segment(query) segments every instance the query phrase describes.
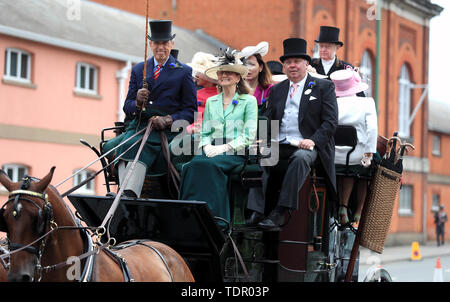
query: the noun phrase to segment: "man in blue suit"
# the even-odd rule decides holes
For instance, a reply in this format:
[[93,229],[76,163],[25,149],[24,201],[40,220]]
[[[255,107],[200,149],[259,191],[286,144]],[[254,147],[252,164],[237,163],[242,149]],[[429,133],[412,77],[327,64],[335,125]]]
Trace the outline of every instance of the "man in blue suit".
[[[143,76],[144,62],[139,63],[132,68],[128,92],[123,109],[127,116],[134,117],[121,139],[115,140],[115,145],[127,139],[141,129],[146,127],[150,118],[153,120],[153,128],[136,165],[135,169],[127,183],[124,192],[125,196],[136,197],[140,196],[146,173],[150,171],[154,173],[162,173],[167,172],[167,163],[162,155],[161,148],[160,131],[166,132],[169,143],[176,134],[170,130],[172,123],[178,120],[184,120],[190,125],[194,120],[194,113],[197,109],[196,91],[192,76],[192,69],[188,66],[177,61],[170,53],[174,46],[174,40],[175,34],[171,34],[172,22],[168,20],[154,20],[149,22],[151,33],[149,44],[154,56],[147,61],[146,80],[148,88],[144,86]],[[118,164],[119,182],[122,183],[137,153],[140,144],[137,144],[122,157]],[[117,149],[116,154],[120,154],[125,151],[138,139],[143,136],[141,135],[129,141]],[[111,148],[114,144],[109,144],[106,149]]]

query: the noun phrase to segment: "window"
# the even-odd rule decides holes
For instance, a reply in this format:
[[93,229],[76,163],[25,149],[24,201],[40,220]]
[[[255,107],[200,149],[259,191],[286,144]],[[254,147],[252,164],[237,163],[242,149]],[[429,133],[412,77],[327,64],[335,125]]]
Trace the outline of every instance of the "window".
[[438,194],[433,194],[432,197],[432,202],[431,209],[434,213],[435,212],[439,211],[440,199],[440,195]]
[[361,60],[360,68],[359,69],[361,77],[363,82],[367,83],[369,85],[369,89],[365,91],[364,92],[367,97],[372,97],[372,69],[373,71],[372,63],[372,59],[370,53],[366,50],[363,54]]
[[[7,164],[2,166],[2,169],[8,176],[13,182],[19,182],[24,176],[28,174],[28,167],[24,166],[25,165],[13,164]],[[4,191],[6,190],[2,185],[0,190]]]
[[97,89],[98,71],[96,67],[92,65],[85,63],[77,63],[76,70],[76,86],[75,90],[79,92],[97,94]]
[[412,205],[413,191],[413,186],[409,185],[403,185],[400,191],[399,206],[399,214],[402,215],[412,215],[413,213]]
[[[77,174],[74,178],[74,186],[78,185],[85,180],[90,177],[94,174],[94,172],[86,170],[84,170]],[[90,194],[94,194],[95,192],[94,179],[82,186],[75,191],[79,193]],[[73,172],[75,173],[79,170],[77,170]]]
[[438,135],[433,135],[432,151],[432,155],[439,156],[441,155],[441,137]]
[[412,84],[410,81],[410,77],[408,69],[406,65],[407,64],[403,64],[401,68],[400,76],[399,81],[399,97],[398,102],[399,106],[398,115],[398,126],[399,136],[406,138],[410,136],[410,127],[409,122],[410,114],[411,94],[411,90]]
[[25,82],[30,82],[31,66],[31,56],[29,53],[22,50],[12,48],[8,48],[5,52],[5,58],[4,71],[5,79],[7,79]]

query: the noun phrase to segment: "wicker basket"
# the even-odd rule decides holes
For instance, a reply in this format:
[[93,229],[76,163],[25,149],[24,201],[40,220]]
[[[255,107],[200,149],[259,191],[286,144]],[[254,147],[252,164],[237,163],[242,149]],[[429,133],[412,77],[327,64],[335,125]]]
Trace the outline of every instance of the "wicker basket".
[[401,175],[382,166],[378,166],[377,171],[373,179],[370,195],[364,206],[364,219],[361,219],[359,226],[360,238],[360,245],[381,254],[383,251],[385,242],[389,229],[396,197],[400,187]]

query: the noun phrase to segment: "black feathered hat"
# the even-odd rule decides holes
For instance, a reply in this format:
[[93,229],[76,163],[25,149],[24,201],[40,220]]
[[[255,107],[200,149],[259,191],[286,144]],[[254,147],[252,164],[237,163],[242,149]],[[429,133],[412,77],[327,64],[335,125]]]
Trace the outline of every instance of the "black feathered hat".
[[319,36],[317,40],[314,41],[317,43],[332,43],[337,44],[341,46],[345,45],[344,44],[343,42],[339,41],[339,37],[340,29],[336,27],[326,26],[321,26]]
[[151,20],[153,21],[149,21],[149,23],[151,34],[151,35],[147,37],[152,41],[168,41],[173,39],[176,35],[171,33],[172,29],[172,21],[168,20]]
[[307,54],[306,49],[307,51],[307,44],[306,40],[299,38],[288,38],[283,41],[284,53],[284,55],[280,57],[280,62],[284,62],[285,59],[295,57],[299,57],[305,59],[309,62],[311,62],[311,57]]

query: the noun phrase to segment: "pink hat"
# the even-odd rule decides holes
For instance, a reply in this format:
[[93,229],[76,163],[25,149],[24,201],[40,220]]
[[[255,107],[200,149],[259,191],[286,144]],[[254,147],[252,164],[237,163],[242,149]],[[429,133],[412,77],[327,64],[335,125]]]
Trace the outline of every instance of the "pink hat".
[[330,75],[330,79],[332,80],[335,85],[335,92],[337,97],[350,96],[366,90],[369,88],[368,84],[362,82],[361,78],[359,73],[351,68],[347,68],[347,69],[335,71]]

